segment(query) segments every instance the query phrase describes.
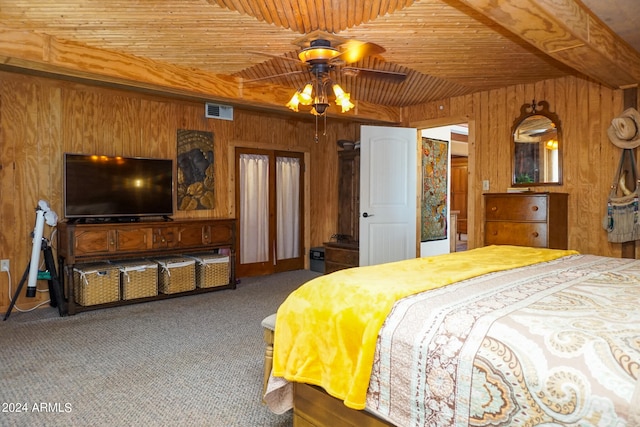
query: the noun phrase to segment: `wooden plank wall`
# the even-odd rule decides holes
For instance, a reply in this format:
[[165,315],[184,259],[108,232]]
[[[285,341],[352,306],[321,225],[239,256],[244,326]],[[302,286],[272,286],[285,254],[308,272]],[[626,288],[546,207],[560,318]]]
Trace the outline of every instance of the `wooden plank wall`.
[[[214,132],[217,204],[214,210],[189,213],[177,211],[176,217],[228,217],[234,214],[234,195],[230,157],[234,146],[276,147],[304,151],[308,156],[310,208],[306,216],[310,246],[320,245],[334,233],[337,225],[337,160],[335,140],[359,138],[359,125],[329,118],[326,136],[317,144],[313,142],[314,124],[310,116],[273,115],[264,112],[235,109],[233,122],[204,118],[203,103],[185,101],[0,71],[0,257],[11,261],[12,295],[29,259],[32,245],[29,235],[33,229],[38,199],[47,200],[56,212],[62,213],[62,154],[66,151],[176,158],[176,130],[182,128]],[[568,77],[527,85],[513,86],[404,109],[403,117],[405,124],[431,120],[446,121],[447,117],[466,117],[470,124],[469,247],[477,247],[483,244],[482,181],[489,180],[492,192],[504,191],[511,185],[511,162],[510,131],[522,103],[546,100],[561,119],[564,141],[563,186],[535,188],[537,190],[569,192],[569,246],[585,253],[620,256],[620,244],[609,244],[601,224],[609,187],[621,151],[609,142],[605,132],[612,119],[623,111],[623,93],[583,79]],[[0,272],[0,313],[9,306],[8,276]],[[46,299],[46,294],[33,299],[20,298],[18,306],[27,308]],[[45,237],[52,231],[45,226]]]
[[[233,172],[229,158],[234,146],[274,147],[307,153],[314,160],[307,165],[311,198],[310,207],[306,217],[310,246],[319,245],[337,231],[337,204],[326,204],[327,200],[337,200],[337,139],[355,139],[358,126],[329,118],[326,137],[321,135],[319,143],[313,142],[314,124],[311,116],[275,116],[260,112],[235,109],[233,121],[204,118],[204,103],[184,101],[7,72],[0,73],[0,258],[10,260],[12,288],[10,293],[8,275],[0,272],[0,314],[5,312],[30,258],[32,247],[31,236],[35,221],[35,209],[40,198],[47,202],[62,217],[62,161],[64,152],[70,152],[166,158],[176,158],[176,131],[180,128],[213,132],[214,138],[216,207],[207,211],[176,211],[175,218],[202,217],[235,217]],[[47,299],[48,292],[28,299],[22,294],[18,301],[18,307],[28,308]],[[55,233],[45,225],[45,237],[50,237],[55,246]],[[41,282],[39,288],[46,288],[46,282]]]
[[556,112],[561,120],[563,141],[563,182],[562,186],[534,187],[534,191],[569,192],[569,247],[584,253],[620,257],[622,245],[609,243],[601,224],[606,208],[606,201],[610,185],[622,151],[609,142],[606,132],[612,120],[623,111],[623,91],[611,89],[581,78],[568,77],[524,85],[518,85],[422,105],[403,110],[403,118],[407,124],[425,122],[436,119],[441,122],[448,117],[467,117],[470,124],[469,191],[469,248],[483,246],[483,200],[482,180],[490,180],[490,192],[505,192],[511,184],[511,129],[515,118],[519,117],[521,104],[544,100],[549,102],[551,111]]

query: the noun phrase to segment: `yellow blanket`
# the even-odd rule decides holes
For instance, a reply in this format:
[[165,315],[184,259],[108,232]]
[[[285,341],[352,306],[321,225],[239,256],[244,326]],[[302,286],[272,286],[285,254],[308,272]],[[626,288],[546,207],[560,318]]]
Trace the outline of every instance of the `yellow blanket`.
[[552,260],[578,252],[509,246],[490,246],[464,252],[414,259],[379,265],[343,270],[314,279],[294,291],[279,308],[277,312],[274,342],[273,375],[287,380],[321,386],[331,395],[344,401],[346,406],[356,409],[364,409],[378,332],[395,302],[404,297],[484,274]]

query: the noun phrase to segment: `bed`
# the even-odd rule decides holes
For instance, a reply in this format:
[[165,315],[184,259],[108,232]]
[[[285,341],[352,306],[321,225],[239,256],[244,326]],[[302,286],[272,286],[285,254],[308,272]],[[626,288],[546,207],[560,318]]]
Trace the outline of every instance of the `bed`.
[[295,426],[382,425],[415,426],[527,426],[531,425],[602,426],[639,426],[640,418],[640,260],[608,258],[567,251],[508,246],[491,246],[464,252],[343,270],[311,280],[292,293],[277,310],[272,369],[265,400],[275,413],[293,408]]

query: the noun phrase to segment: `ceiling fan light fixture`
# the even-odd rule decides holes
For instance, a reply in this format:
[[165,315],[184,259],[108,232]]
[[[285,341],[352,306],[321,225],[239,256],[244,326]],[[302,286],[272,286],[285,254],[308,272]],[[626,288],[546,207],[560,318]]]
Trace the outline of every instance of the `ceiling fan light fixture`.
[[347,112],[353,108],[354,108],[354,104],[350,100],[350,93],[345,93],[343,89],[335,82],[332,87],[334,93],[336,97],[336,101],[335,101],[337,105],[341,106],[343,113]]
[[340,106],[342,113],[348,112],[356,106],[350,101],[350,94],[345,92],[339,84],[333,82],[325,76],[325,80],[316,77],[316,81],[307,83],[302,91],[296,91],[286,106],[292,110],[298,112],[299,110],[299,105],[310,105],[313,107],[310,114],[324,116],[330,104],[328,99],[327,86],[331,86],[333,90],[336,105]]
[[296,112],[300,111],[299,110],[299,108],[300,98],[299,100],[300,92],[296,92],[292,97],[288,103],[286,105],[287,107]]
[[330,48],[315,48],[311,47],[303,50],[298,55],[300,60],[305,62],[320,61],[324,61],[332,59],[340,55],[340,53],[337,49],[329,47]]
[[318,61],[326,62],[340,55],[342,53],[337,49],[331,46],[328,40],[320,39],[311,42],[310,46],[302,50],[298,55],[299,59],[304,62],[311,63]]
[[329,104],[325,102],[318,102],[313,104],[313,107],[310,113],[316,116],[324,116],[329,106]]
[[355,105],[350,101],[348,97],[340,100],[336,100],[336,104],[340,106],[342,111],[340,112],[345,113],[349,111],[354,108]]
[[304,88],[302,92],[296,92],[297,95],[300,103],[303,105],[311,105],[313,99],[312,94],[313,90],[313,86],[312,83],[307,83]]
[[329,106],[330,105],[328,101],[327,96],[324,90],[316,92],[316,96],[313,102],[313,107],[311,111],[312,114],[321,116],[325,114]]

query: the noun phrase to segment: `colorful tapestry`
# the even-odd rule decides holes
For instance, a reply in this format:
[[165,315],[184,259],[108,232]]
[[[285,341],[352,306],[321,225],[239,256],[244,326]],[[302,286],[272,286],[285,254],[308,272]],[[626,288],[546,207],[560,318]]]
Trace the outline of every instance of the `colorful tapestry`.
[[422,194],[421,217],[421,242],[446,239],[447,235],[448,216],[447,201],[448,173],[448,141],[422,137]]
[[193,210],[214,209],[214,166],[213,133],[209,132],[178,129],[177,134],[177,169],[178,173],[177,186],[177,205],[179,210]]

